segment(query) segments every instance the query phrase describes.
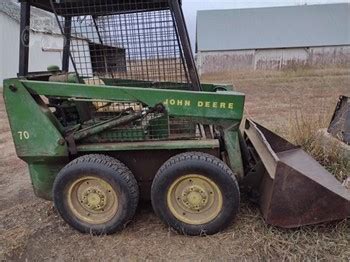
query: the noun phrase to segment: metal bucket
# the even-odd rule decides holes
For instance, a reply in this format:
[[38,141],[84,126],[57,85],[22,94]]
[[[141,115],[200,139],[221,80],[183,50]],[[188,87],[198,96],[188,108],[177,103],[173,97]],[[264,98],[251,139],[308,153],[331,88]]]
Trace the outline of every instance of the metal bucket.
[[247,175],[250,185],[255,188],[258,193],[258,201],[264,218],[268,224],[288,228],[293,228],[301,226],[336,220],[344,219],[350,216],[350,190],[341,184],[336,178],[323,168],[320,164],[304,151],[300,148],[292,144],[265,128],[251,120],[247,120],[244,132],[247,144],[251,146],[256,159],[257,167],[262,163],[260,171],[256,167],[254,171],[255,180],[249,179],[249,175]]

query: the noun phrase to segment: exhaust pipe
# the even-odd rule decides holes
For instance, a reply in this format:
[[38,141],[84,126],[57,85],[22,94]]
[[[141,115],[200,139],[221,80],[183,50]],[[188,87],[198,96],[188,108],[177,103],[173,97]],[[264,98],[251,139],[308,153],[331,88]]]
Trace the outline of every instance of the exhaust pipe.
[[[315,160],[299,147],[294,145],[267,129],[251,120],[247,120],[244,132],[247,144],[251,146],[256,159],[260,163],[262,163],[260,172],[253,172],[256,177],[255,184],[251,182],[251,186],[258,192],[260,208],[266,223],[285,228],[292,228],[324,222],[345,219],[350,217],[350,190],[343,185],[331,174],[326,170]],[[253,181],[249,179],[246,181]],[[257,184],[256,179],[259,180]]]

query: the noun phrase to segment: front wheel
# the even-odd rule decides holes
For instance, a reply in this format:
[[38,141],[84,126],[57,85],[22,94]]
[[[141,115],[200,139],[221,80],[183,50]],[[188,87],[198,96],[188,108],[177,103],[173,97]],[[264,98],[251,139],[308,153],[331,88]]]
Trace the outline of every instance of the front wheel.
[[127,225],[134,215],[137,207],[139,195],[139,191],[137,183],[131,171],[123,164],[117,160],[108,156],[102,155],[86,155],[76,159],[63,168],[57,176],[54,183],[53,190],[53,197],[55,206],[61,216],[69,225],[83,233],[102,234],[110,234],[122,229]]
[[191,235],[214,234],[228,226],[232,221],[239,210],[240,194],[238,184],[234,175],[228,166],[221,160],[211,155],[197,152],[190,152],[177,155],[169,159],[159,170],[155,177],[152,185],[151,196],[152,203],[155,213],[166,223],[181,233]]

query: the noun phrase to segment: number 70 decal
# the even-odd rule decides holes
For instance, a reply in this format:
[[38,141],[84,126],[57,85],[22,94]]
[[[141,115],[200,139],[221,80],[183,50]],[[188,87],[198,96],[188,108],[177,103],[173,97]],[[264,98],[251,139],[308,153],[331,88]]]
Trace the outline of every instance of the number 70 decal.
[[30,137],[30,135],[28,131],[19,131],[17,132],[19,136],[20,141],[21,140],[28,140]]

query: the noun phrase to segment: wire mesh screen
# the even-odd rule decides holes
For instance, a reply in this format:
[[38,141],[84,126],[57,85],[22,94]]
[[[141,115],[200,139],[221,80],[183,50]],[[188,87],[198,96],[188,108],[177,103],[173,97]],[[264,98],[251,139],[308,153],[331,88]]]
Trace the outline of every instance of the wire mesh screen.
[[[70,32],[70,52],[75,71],[80,77],[91,84],[98,84],[102,82],[109,85],[118,85],[178,89],[189,89],[190,85],[188,74],[188,69],[184,60],[184,55],[179,40],[172,13],[164,0],[131,0],[109,1],[104,0],[94,1],[90,0],[82,2],[72,0],[56,3],[51,0],[52,6],[57,16],[62,32]],[[71,22],[64,20],[71,18]]]
[[[69,46],[72,63],[79,80],[89,84],[99,84],[139,87],[147,87],[173,89],[193,89],[189,76],[189,69],[186,63],[173,14],[169,7],[169,0],[50,0],[51,8],[54,12],[62,32],[66,38],[65,50]],[[134,101],[99,101],[73,98],[66,101],[57,98],[55,115],[67,129],[78,126],[79,129],[92,128],[106,122],[117,119],[127,118],[133,114],[142,113],[142,117],[122,125],[112,126],[98,133],[83,139],[83,143],[125,142],[155,140],[201,139],[204,135],[203,126],[187,118],[171,117],[165,112],[160,113],[154,112],[143,114],[148,109],[147,105]],[[33,2],[38,1],[36,5],[48,3],[42,0],[31,0]]]

